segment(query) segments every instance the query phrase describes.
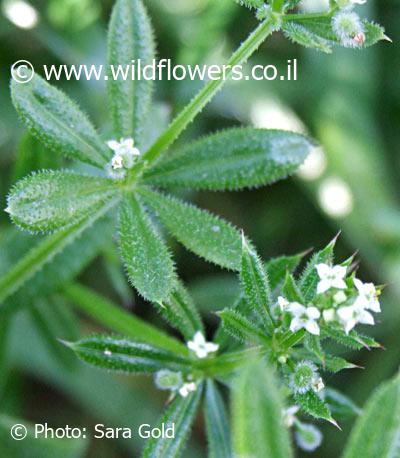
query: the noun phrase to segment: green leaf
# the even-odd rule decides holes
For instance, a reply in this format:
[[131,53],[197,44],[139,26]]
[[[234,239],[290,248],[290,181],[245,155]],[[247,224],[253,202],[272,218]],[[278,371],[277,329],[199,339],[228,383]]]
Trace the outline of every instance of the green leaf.
[[260,344],[260,343],[264,344],[269,343],[269,340],[263,332],[255,325],[237,311],[229,309],[225,309],[217,314],[221,317],[223,330],[230,334],[230,335],[244,343],[248,342]]
[[10,215],[14,223],[23,229],[33,232],[53,232],[75,224],[99,210],[108,201],[117,196],[117,190],[110,180],[89,176],[82,175],[68,171],[49,171],[35,173],[19,181],[12,189],[7,200],[8,205],[6,210]]
[[88,363],[99,368],[112,370],[114,372],[129,374],[152,373],[162,369],[169,369],[175,371],[187,371],[191,369],[191,364],[190,360],[163,349],[157,348],[144,343],[131,341],[123,338],[101,335],[94,335],[73,343],[66,343],[76,354],[79,358]]
[[188,355],[188,349],[182,343],[166,334],[160,330],[114,304],[104,297],[89,289],[82,285],[76,284],[70,284],[65,287],[63,291],[65,297],[72,302],[75,307],[93,319],[110,329],[129,338],[182,355]]
[[283,294],[286,299],[290,302],[299,302],[300,304],[304,304],[305,302],[304,298],[292,274],[288,273],[286,275],[285,282],[282,289]]
[[70,158],[103,168],[110,156],[106,146],[101,140],[91,123],[75,104],[63,93],[46,82],[36,74],[29,83],[20,84],[13,80],[11,84],[12,101],[18,113],[31,132],[51,150],[62,154]]
[[202,386],[200,385],[195,392],[186,397],[179,396],[174,400],[156,426],[161,428],[163,424],[168,427],[174,424],[175,430],[175,436],[173,439],[163,438],[152,438],[147,441],[142,457],[145,458],[176,458],[182,455],[192,424],[195,418],[201,396]]
[[209,458],[231,458],[232,456],[230,439],[229,422],[224,402],[222,397],[215,383],[211,380],[207,380],[205,403],[205,417],[207,434]]
[[311,141],[302,135],[284,131],[248,128],[231,129],[218,133],[197,141],[169,156],[163,161],[146,173],[145,180],[150,184],[165,187],[181,187],[193,189],[233,190],[270,184],[284,178],[295,172],[305,159],[313,147]]
[[342,328],[337,326],[332,325],[326,326],[321,326],[321,337],[328,337],[334,340],[344,346],[354,349],[358,350],[362,348],[381,348],[380,344],[375,341],[374,339],[360,335],[360,334],[353,330],[347,335]]
[[161,302],[168,297],[175,285],[176,279],[173,262],[169,251],[167,247],[156,231],[151,221],[140,204],[133,195],[126,197],[121,206],[119,220],[120,244],[122,257],[131,283],[145,299],[155,302]]
[[364,46],[367,47],[372,46],[378,42],[383,40],[390,41],[390,40],[385,33],[385,29],[381,26],[370,21],[364,20],[363,23],[365,31],[366,40]]
[[352,418],[361,415],[362,411],[353,401],[342,393],[332,388],[324,388],[324,399],[331,411],[333,415],[343,419]]
[[142,67],[152,64],[155,54],[152,27],[145,8],[141,0],[118,0],[115,4],[110,21],[108,39],[108,64],[114,68],[115,73],[119,67],[123,72],[128,71],[126,79],[121,74],[117,80],[111,73],[108,79],[109,100],[114,127],[114,132],[117,137],[133,137],[140,147],[142,130],[151,100],[153,81],[142,78],[132,78],[130,69],[133,62],[137,69],[139,60]]
[[284,23],[282,28],[284,32],[285,36],[295,43],[299,44],[304,47],[311,48],[330,54],[332,51],[330,44],[330,42],[314,33],[303,26],[297,23],[293,22]]
[[23,285],[29,280],[33,278],[37,273],[57,255],[76,240],[82,233],[108,212],[115,203],[111,202],[102,208],[89,218],[82,221],[64,230],[49,236],[31,249],[0,279],[0,304],[19,289]]
[[265,329],[272,332],[273,328],[273,321],[270,310],[271,304],[271,293],[267,276],[262,263],[257,254],[252,247],[250,247],[243,235],[242,252],[242,257],[240,278],[246,300],[251,307],[257,314],[260,319],[264,324]]
[[241,248],[241,236],[239,231],[230,224],[222,219],[192,205],[186,203],[174,197],[166,195],[146,189],[141,188],[139,191],[145,201],[157,214],[162,222],[175,238],[187,248],[191,251],[207,260],[223,267],[235,270],[240,270]]
[[[317,40],[317,39],[324,40],[329,44],[341,45],[339,38],[336,35],[332,28],[332,16],[330,15],[316,17],[311,15],[300,15],[296,16],[290,15],[290,17],[284,18],[285,24],[284,22],[283,29],[289,24],[294,24],[304,29]],[[365,41],[363,48],[369,47],[382,40],[387,40],[384,29],[380,26],[364,19],[363,23],[365,35]],[[303,35],[306,33],[302,31]]]
[[322,250],[314,254],[311,259],[306,266],[305,270],[301,276],[299,286],[304,298],[306,304],[312,301],[316,294],[317,285],[319,281],[319,277],[316,269],[316,265],[323,263],[327,264],[332,263],[333,259],[333,252],[336,242],[337,238],[335,238]]
[[232,399],[232,435],[234,452],[234,456],[259,457],[290,458],[293,454],[288,431],[283,423],[282,416],[283,404],[277,381],[271,369],[262,364],[248,364],[239,374],[234,381]]
[[[41,436],[35,437],[35,426],[24,419],[10,417],[3,414],[0,417],[0,456],[6,457],[25,458],[37,457],[44,458],[52,458],[56,457],[63,458],[84,458],[88,446],[88,441],[82,438],[76,439],[69,439],[65,438],[61,439]],[[27,435],[25,439],[21,440],[16,440],[11,437],[10,430],[15,425],[24,425],[27,429]],[[16,432],[22,433],[22,429]]]
[[293,273],[299,265],[305,254],[304,252],[299,254],[290,256],[283,256],[271,259],[267,261],[265,266],[267,273],[270,285],[271,290],[274,291],[284,282],[286,276],[286,272]]
[[159,311],[164,318],[174,327],[180,331],[186,340],[191,340],[196,332],[201,331],[204,335],[204,328],[199,314],[188,292],[181,282],[178,281],[175,288],[166,300],[159,304]]
[[364,458],[394,458],[400,456],[400,445],[399,441],[400,433],[400,380],[398,375],[395,379],[380,386],[370,398],[357,421],[352,431],[342,458],[358,458],[362,456]]
[[323,419],[328,421],[334,425],[338,426],[336,422],[332,417],[330,410],[326,404],[313,390],[310,390],[305,393],[298,393],[294,395],[295,401],[301,408],[304,412],[318,419]]
[[353,364],[340,357],[327,355],[325,357],[325,366],[327,370],[335,373],[345,369],[354,369],[358,367],[360,366],[358,366]]

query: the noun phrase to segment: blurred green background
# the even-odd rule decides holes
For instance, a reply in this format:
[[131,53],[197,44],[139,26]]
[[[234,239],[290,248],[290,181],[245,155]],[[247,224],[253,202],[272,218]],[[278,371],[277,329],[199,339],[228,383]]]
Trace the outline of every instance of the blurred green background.
[[[295,82],[242,81],[228,84],[183,136],[181,142],[230,126],[254,124],[258,126],[308,131],[321,145],[296,177],[268,188],[232,193],[200,193],[190,196],[192,200],[232,221],[252,238],[264,258],[322,247],[341,229],[337,255],[344,258],[359,249],[361,277],[389,286],[384,290],[381,323],[371,331],[386,346],[384,351],[362,351],[348,357],[366,369],[332,376],[328,382],[342,390],[361,405],[377,385],[394,374],[399,368],[400,294],[400,154],[400,75],[399,28],[400,2],[396,0],[370,0],[361,12],[385,26],[394,43],[382,43],[366,51],[336,50],[332,56],[301,49],[277,33],[254,56],[252,63],[274,64],[283,69],[288,59],[298,58],[299,79]],[[25,287],[0,314],[0,337],[4,349],[0,355],[0,428],[6,428],[8,417],[48,423],[55,427],[67,424],[88,427],[97,423],[119,426],[131,426],[154,422],[166,401],[165,394],[156,391],[150,379],[117,377],[84,366],[65,351],[54,338],[72,338],[100,328],[77,313],[63,291],[64,284],[75,279],[142,317],[164,326],[150,305],[140,301],[128,286],[119,264],[110,228],[105,222],[92,238],[82,240],[65,271],[45,272],[39,287]],[[48,167],[62,167],[64,163],[27,135],[11,104],[9,92],[9,68],[18,59],[27,59],[37,68],[44,64],[102,64],[106,57],[106,32],[112,1],[80,0],[54,0],[31,2],[31,10],[22,2],[2,0],[0,19],[0,206],[4,208],[7,191],[14,181],[32,170]],[[222,63],[256,25],[253,15],[230,0],[146,0],[155,29],[160,58],[171,58],[176,63]],[[179,273],[191,289],[212,333],[217,323],[214,311],[230,304],[236,294],[237,284],[235,277],[200,260],[177,245],[174,249]],[[148,138],[154,138],[168,121],[195,94],[201,82],[157,82],[154,112]],[[110,129],[103,81],[52,81],[79,103],[105,136]],[[79,456],[85,447],[87,457],[110,457],[139,456],[142,442],[135,440],[97,440],[74,448],[49,449],[48,456]],[[0,212],[0,273],[5,272],[37,239],[12,228],[6,213]],[[335,457],[339,455],[352,424],[343,424],[343,432],[325,426],[323,446],[311,456]],[[202,419],[198,418],[186,456],[205,456],[206,447]],[[22,455],[20,447],[9,456],[41,456],[32,449]],[[319,0],[307,0],[308,6],[318,6]]]

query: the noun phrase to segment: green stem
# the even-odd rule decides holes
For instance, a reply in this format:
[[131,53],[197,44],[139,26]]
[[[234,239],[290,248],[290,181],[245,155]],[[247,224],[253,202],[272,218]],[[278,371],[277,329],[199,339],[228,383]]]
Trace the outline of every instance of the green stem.
[[74,306],[95,320],[116,332],[128,337],[144,342],[157,347],[165,349],[180,355],[188,355],[188,350],[182,343],[136,317],[128,313],[110,301],[87,288],[81,285],[75,284],[70,284],[64,288],[64,296],[71,301]]
[[147,168],[156,161],[160,156],[178,137],[210,101],[223,86],[232,74],[232,68],[237,65],[241,65],[245,64],[252,54],[258,49],[265,39],[280,27],[280,15],[272,15],[259,25],[255,30],[242,44],[232,56],[227,65],[226,78],[222,78],[218,80],[210,80],[186,107],[182,111],[174,120],[167,130],[162,134],[143,156]]
[[204,376],[209,377],[230,373],[234,371],[238,368],[248,363],[258,357],[262,357],[268,350],[263,347],[258,346],[243,350],[234,352],[226,353],[216,357],[197,361],[196,365],[196,369],[200,370]]

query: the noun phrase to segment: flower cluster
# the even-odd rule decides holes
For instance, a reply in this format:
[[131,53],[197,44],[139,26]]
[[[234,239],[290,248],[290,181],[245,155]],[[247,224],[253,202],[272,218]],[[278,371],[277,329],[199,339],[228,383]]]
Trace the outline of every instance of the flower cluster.
[[357,48],[363,46],[366,39],[364,26],[359,16],[352,10],[355,5],[361,5],[366,3],[366,0],[337,0],[337,4],[340,8],[339,12],[334,15],[332,19],[332,28],[334,32],[343,46],[353,48]]
[[114,154],[110,162],[107,164],[106,169],[108,176],[113,179],[118,180],[125,178],[126,174],[126,171],[132,168],[135,162],[136,157],[140,155],[140,152],[138,148],[134,147],[134,140],[131,138],[122,138],[119,142],[115,140],[111,140],[107,142],[108,147],[113,150]]
[[290,302],[283,296],[278,297],[278,306],[281,314],[290,316],[290,331],[295,332],[304,328],[309,334],[320,335],[320,325],[335,322],[341,325],[347,335],[357,324],[375,325],[375,320],[371,312],[377,313],[381,312],[379,296],[382,292],[371,283],[364,283],[353,275],[346,278],[348,268],[342,265],[330,266],[326,264],[319,264],[315,267],[318,274],[317,294],[312,304],[303,305],[298,302]]
[[[197,389],[197,384],[193,379],[192,375],[183,376],[181,372],[176,372],[165,369],[157,372],[155,376],[155,383],[158,388],[162,390],[169,390],[174,394],[178,393],[183,397],[187,397],[189,394]],[[210,353],[214,353],[219,350],[219,345],[212,342],[207,342],[202,332],[197,331],[193,337],[193,339],[187,342],[187,347],[194,353],[197,358],[202,359],[206,358]]]

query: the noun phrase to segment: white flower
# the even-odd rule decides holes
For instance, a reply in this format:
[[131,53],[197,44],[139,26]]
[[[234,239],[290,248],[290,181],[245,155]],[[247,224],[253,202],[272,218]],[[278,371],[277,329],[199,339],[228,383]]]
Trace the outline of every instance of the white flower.
[[289,428],[293,425],[296,419],[296,415],[300,408],[296,405],[293,405],[283,410],[283,421],[285,426]]
[[325,388],[325,385],[322,378],[320,377],[316,379],[313,382],[312,386],[313,390],[317,393],[321,391]]
[[317,295],[325,292],[331,288],[342,289],[346,289],[346,284],[344,280],[346,273],[347,269],[345,266],[341,266],[337,265],[332,267],[326,264],[318,264],[316,267],[320,280],[317,286]]
[[205,358],[210,353],[216,352],[220,345],[210,342],[206,342],[206,341],[203,335],[200,331],[197,331],[192,341],[189,341],[187,344],[188,348],[194,352],[198,358]]
[[116,155],[123,155],[121,156],[128,155],[136,156],[140,155],[140,151],[136,148],[134,146],[134,140],[131,138],[121,138],[119,142],[114,140],[111,140],[107,142],[108,147],[113,150]]
[[286,312],[284,311],[288,310],[289,305],[289,301],[285,298],[281,296],[279,296],[278,299],[278,304],[282,312]]
[[294,302],[289,304],[289,310],[293,317],[290,325],[290,329],[293,333],[300,329],[304,328],[310,333],[316,335],[320,335],[320,329],[316,320],[320,317],[320,311],[315,307],[306,307],[296,302]]
[[367,311],[363,307],[359,306],[353,305],[340,308],[337,312],[340,321],[343,326],[347,335],[358,323],[364,324],[371,325],[375,324],[373,315]]
[[183,384],[179,390],[179,394],[183,397],[187,397],[190,393],[196,391],[197,387],[196,383],[194,382],[189,382],[184,384]]
[[377,291],[375,286],[371,283],[364,283],[358,279],[354,277],[354,284],[358,290],[359,294],[354,304],[356,306],[371,310],[376,313],[382,312],[378,298],[379,296],[379,291]]
[[131,138],[123,138],[119,141],[111,140],[107,142],[108,147],[114,151],[114,155],[110,162],[106,168],[109,176],[114,179],[121,179],[125,177],[125,173],[122,169],[131,169],[133,166],[135,161],[135,157],[140,155],[140,151],[134,147],[134,140]]
[[115,170],[124,168],[123,167],[123,158],[121,155],[117,154],[115,155],[114,155],[111,161],[111,167]]

